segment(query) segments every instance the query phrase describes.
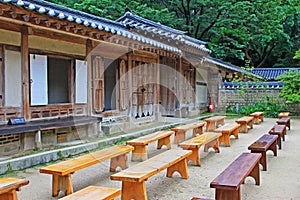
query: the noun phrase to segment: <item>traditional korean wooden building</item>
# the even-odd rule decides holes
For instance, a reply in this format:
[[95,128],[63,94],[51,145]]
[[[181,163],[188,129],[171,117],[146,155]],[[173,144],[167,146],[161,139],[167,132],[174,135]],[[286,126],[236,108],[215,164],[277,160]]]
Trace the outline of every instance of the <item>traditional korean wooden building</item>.
[[[70,116],[81,125],[99,122],[98,117],[106,117],[111,110],[118,115],[136,120],[141,119],[158,120],[160,115],[184,116],[206,110],[209,97],[217,98],[218,81],[224,67],[209,57],[210,50],[205,47],[206,43],[187,36],[182,32],[138,16],[128,10],[123,17],[115,21],[109,20],[44,1],[36,0],[0,0],[0,120],[4,125],[10,118],[23,117],[28,122],[32,122],[51,119],[58,122]],[[69,134],[72,130],[59,132],[59,126],[48,126],[41,130],[40,126],[28,134],[24,130],[14,131],[9,127],[0,133],[0,146],[5,146],[0,153],[11,152],[30,149],[40,146],[45,146],[92,136],[98,136],[97,129],[86,128],[75,136]]]

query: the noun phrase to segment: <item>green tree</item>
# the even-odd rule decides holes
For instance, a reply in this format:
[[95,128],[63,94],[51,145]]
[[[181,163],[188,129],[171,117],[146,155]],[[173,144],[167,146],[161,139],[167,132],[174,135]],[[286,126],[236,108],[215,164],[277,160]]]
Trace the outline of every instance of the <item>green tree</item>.
[[300,59],[300,49],[297,51],[296,52],[294,58],[295,59]]
[[277,80],[282,82],[284,83],[284,87],[283,88],[280,92],[279,97],[282,97],[286,99],[286,103],[300,103],[300,89],[299,91],[300,85],[300,71],[295,69],[296,70],[291,70],[287,73],[283,73],[283,74],[277,77]]

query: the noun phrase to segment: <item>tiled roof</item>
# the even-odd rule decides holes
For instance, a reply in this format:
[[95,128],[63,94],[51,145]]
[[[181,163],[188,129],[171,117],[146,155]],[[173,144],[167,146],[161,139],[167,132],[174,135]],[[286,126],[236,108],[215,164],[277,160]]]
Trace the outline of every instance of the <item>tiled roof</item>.
[[211,51],[205,47],[206,42],[184,35],[186,33],[172,28],[153,21],[141,17],[135,14],[130,11],[127,11],[123,16],[116,20],[116,21],[124,25],[122,26],[132,29],[142,30],[146,32],[152,33],[161,37],[170,38],[175,41],[178,41],[184,44],[201,50],[210,53]]
[[254,76],[261,79],[262,77],[258,75],[252,73],[239,67],[232,64],[227,63],[219,59],[210,57],[205,57],[204,60],[205,61],[209,62],[216,65],[224,68],[227,69],[234,71],[239,72],[252,76]]
[[58,19],[76,23],[88,27],[113,34],[113,35],[117,35],[146,44],[152,46],[173,52],[178,53],[182,52],[178,48],[159,42],[129,31],[120,23],[93,15],[80,11],[62,6],[52,3],[41,0],[0,0],[0,3],[6,3],[26,9],[35,12],[57,18]]
[[283,83],[281,82],[223,82],[222,88],[229,90],[234,89],[238,89],[247,86],[250,88],[257,89],[281,89],[283,87]]
[[292,69],[299,70],[300,72],[300,68],[256,68],[251,71],[252,73],[263,77],[267,79],[273,79],[271,80],[277,79],[275,78],[285,72],[289,72]]

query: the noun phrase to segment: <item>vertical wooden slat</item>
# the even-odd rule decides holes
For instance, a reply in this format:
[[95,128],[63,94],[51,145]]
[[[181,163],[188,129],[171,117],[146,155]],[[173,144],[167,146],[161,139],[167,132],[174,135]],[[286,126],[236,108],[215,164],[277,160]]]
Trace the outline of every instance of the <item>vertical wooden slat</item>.
[[28,43],[28,28],[27,26],[23,26],[22,28],[21,35],[21,55],[22,75],[22,108],[23,116],[26,120],[30,119],[29,110],[29,62]]
[[130,111],[129,115],[132,116],[133,116],[133,101],[132,103],[133,98],[133,94],[132,81],[133,83],[132,76],[133,71],[132,68],[132,61],[131,54],[128,54],[128,79],[129,95],[129,100],[130,98],[129,107]]
[[87,70],[87,104],[87,112],[88,116],[91,116],[92,112],[92,103],[93,105],[92,96],[93,96],[92,89],[92,65],[91,56],[91,52],[93,48],[92,45],[92,41],[88,39],[86,42],[86,52]]
[[183,79],[184,75],[182,63],[182,58],[180,55],[179,62],[179,72],[180,78],[178,79],[179,91],[178,97],[179,99],[179,104],[180,104],[179,106],[180,108],[183,101],[183,90],[182,85],[183,87],[183,81],[184,81]]

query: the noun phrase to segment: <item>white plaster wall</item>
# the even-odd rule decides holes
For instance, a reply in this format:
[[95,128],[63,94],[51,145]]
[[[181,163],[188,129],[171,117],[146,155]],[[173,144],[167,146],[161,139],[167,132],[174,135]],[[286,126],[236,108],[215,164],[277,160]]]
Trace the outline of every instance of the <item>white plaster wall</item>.
[[85,61],[77,60],[76,61],[76,81],[75,79],[76,85],[76,95],[75,99],[76,103],[87,103],[87,64]]
[[21,54],[20,52],[7,50],[5,52],[5,106],[21,107],[22,105],[22,90],[21,71],[22,73],[21,64]]

